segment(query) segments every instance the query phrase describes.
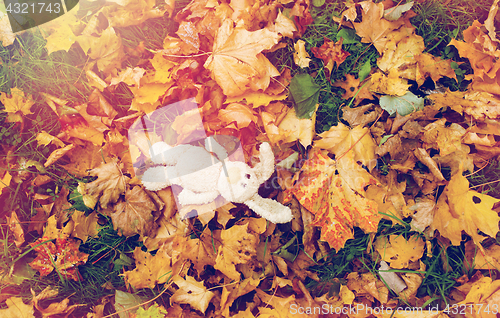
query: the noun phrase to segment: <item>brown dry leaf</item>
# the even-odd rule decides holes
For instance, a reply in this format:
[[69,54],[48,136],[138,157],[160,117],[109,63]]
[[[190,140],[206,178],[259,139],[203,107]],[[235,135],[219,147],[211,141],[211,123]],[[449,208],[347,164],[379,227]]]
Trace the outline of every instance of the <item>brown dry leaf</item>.
[[65,314],[66,316],[70,315],[76,308],[84,305],[79,305],[77,304],[68,306],[69,302],[69,297],[66,298],[59,302],[53,302],[45,308],[41,307],[41,302],[46,300],[50,298],[53,298],[59,295],[59,291],[48,285],[43,291],[36,295],[32,289],[31,291],[33,298],[34,307],[41,313],[42,313],[42,317],[53,317],[54,315],[58,315]]
[[66,156],[70,159],[70,163],[61,166],[70,173],[80,177],[84,177],[89,175],[88,171],[95,168],[99,167],[104,161],[109,162],[113,159],[108,154],[102,151],[100,146],[97,146],[90,142],[83,142],[83,145],[76,146],[73,150],[67,153]]
[[443,94],[432,94],[428,96],[434,103],[433,108],[437,110],[443,107],[449,107],[457,112],[461,114],[465,113],[472,116],[477,120],[494,119],[500,116],[500,100],[496,95],[485,92],[480,92],[473,90],[462,92],[458,91],[454,92],[448,90]]
[[353,290],[358,298],[364,295],[369,299],[373,301],[374,298],[379,300],[382,304],[386,304],[388,301],[389,291],[385,284],[379,280],[371,273],[364,273],[360,275],[358,272],[352,272],[347,275],[347,279],[348,281],[347,286],[352,292]]
[[235,225],[229,229],[221,231],[221,245],[218,249],[216,261],[214,268],[219,270],[231,279],[236,281],[240,281],[240,273],[236,269],[235,265],[240,264],[244,264],[250,261],[256,254],[256,248],[258,241],[258,235],[254,234],[248,232],[248,224],[243,225]]
[[377,251],[381,256],[383,260],[389,263],[392,268],[401,269],[408,268],[410,262],[414,262],[420,259],[423,255],[425,245],[423,239],[416,235],[411,237],[407,240],[401,235],[392,235],[388,237],[380,237],[375,241],[374,246]]
[[131,271],[125,271],[124,278],[127,285],[130,285],[137,289],[146,288],[153,288],[158,284],[162,284],[168,281],[172,275],[171,262],[171,258],[164,247],[160,248],[153,257],[149,252],[143,252],[139,246],[134,249],[135,269]]
[[367,124],[375,121],[377,118],[383,111],[381,108],[374,104],[371,103],[366,105],[352,108],[350,107],[344,107],[342,110],[343,114],[342,118],[348,122],[351,127],[359,126],[363,127]]
[[430,156],[425,149],[421,148],[415,148],[414,151],[415,156],[419,161],[427,166],[432,174],[433,174],[438,181],[444,181],[445,179],[440,170],[437,164]]
[[433,229],[438,229],[441,235],[451,240],[452,245],[459,245],[462,239],[461,234],[463,230],[472,237],[476,245],[483,249],[479,243],[487,237],[478,234],[478,230],[489,236],[494,237],[499,230],[498,223],[500,219],[495,211],[492,210],[493,205],[500,200],[487,195],[469,189],[469,181],[462,174],[460,169],[459,172],[453,175],[443,193],[439,198],[436,207],[434,221],[432,225]]
[[9,230],[14,236],[14,242],[17,247],[19,247],[23,244],[25,240],[24,235],[24,231],[15,211],[12,211],[11,216],[6,216],[6,219]]
[[279,41],[280,37],[277,33],[272,32],[266,29],[250,32],[242,28],[234,28],[233,23],[230,19],[226,19],[217,32],[217,36],[213,47],[213,51],[203,66],[211,71],[212,76],[221,87],[225,95],[232,96],[236,96],[243,93],[250,88],[255,91],[259,89],[265,90],[269,86],[270,78],[279,75],[277,69],[261,54],[262,50],[269,49]]
[[89,57],[97,61],[97,65],[100,71],[106,74],[111,74],[116,69],[120,69],[122,61],[125,57],[122,44],[121,39],[115,32],[114,27],[110,26],[105,30],[103,31],[99,38],[93,40],[90,44],[90,50]]
[[142,187],[138,186],[134,186],[132,190],[127,190],[125,194],[125,200],[117,202],[114,206],[114,211],[108,214],[111,218],[113,222],[114,228],[120,234],[126,236],[131,236],[139,233],[142,236],[151,236],[154,230],[156,230],[154,221],[155,219],[154,212],[162,209],[164,206],[158,207],[155,203]]
[[186,276],[186,279],[184,279],[178,275],[173,276],[173,282],[180,288],[171,296],[170,301],[171,303],[188,304],[193,308],[200,311],[204,314],[211,300],[215,295],[213,292],[207,290],[203,283],[203,281],[199,282],[190,276]]
[[130,178],[124,175],[121,170],[122,168],[122,163],[118,163],[118,159],[115,159],[108,163],[104,163],[90,171],[90,175],[99,177],[95,181],[86,184],[86,191],[100,201],[102,207],[107,208],[108,204],[117,202],[121,194],[125,192],[127,183]]
[[446,118],[442,118],[432,123],[431,123],[424,127],[424,132],[422,140],[427,144],[427,148],[434,148],[440,150],[440,156],[445,156],[454,152],[462,150],[462,138],[466,131],[463,127],[455,123],[453,123],[446,127]]
[[338,66],[343,63],[350,54],[342,49],[343,38],[336,42],[335,43],[331,40],[325,37],[324,36],[324,41],[323,45],[318,48],[314,46],[311,50],[316,58],[323,59],[324,67],[329,70],[328,76],[332,71],[334,65]]

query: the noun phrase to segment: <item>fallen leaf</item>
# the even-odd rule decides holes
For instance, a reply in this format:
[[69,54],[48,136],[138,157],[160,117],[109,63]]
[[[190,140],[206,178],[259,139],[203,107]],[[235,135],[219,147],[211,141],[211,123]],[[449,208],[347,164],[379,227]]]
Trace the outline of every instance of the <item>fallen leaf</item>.
[[243,225],[235,225],[229,229],[221,231],[221,245],[218,249],[216,261],[214,268],[220,271],[233,280],[238,281],[240,280],[240,273],[236,271],[236,265],[240,264],[244,264],[250,261],[256,254],[256,247],[258,240],[258,235],[248,233],[248,224]]
[[324,66],[330,72],[327,74],[328,78],[332,71],[335,64],[338,66],[343,63],[350,54],[342,49],[343,38],[340,38],[340,40],[334,43],[333,41],[325,37],[324,36],[324,41],[323,45],[318,48],[314,46],[311,50],[316,58],[323,60]]
[[32,268],[39,271],[41,277],[46,276],[56,269],[58,274],[63,275],[61,276],[78,282],[80,275],[76,266],[86,263],[89,255],[79,251],[80,242],[69,238],[56,238],[55,241],[44,243],[48,238],[45,236],[30,244],[37,253],[37,257],[29,264]]
[[173,277],[173,282],[180,288],[171,296],[170,301],[181,304],[189,304],[193,308],[205,314],[205,312],[210,303],[211,299],[216,295],[212,292],[207,290],[203,283],[203,281],[199,282],[190,276],[186,276],[186,279],[184,279],[178,275]]
[[278,127],[279,131],[279,136],[276,140],[282,140],[286,143],[287,142],[292,142],[298,140],[306,149],[312,142],[312,140],[315,135],[315,129],[316,113],[314,112],[311,118],[305,118],[301,119],[296,116],[295,109],[290,109],[279,125]]
[[486,238],[485,236],[478,234],[478,230],[487,235],[494,237],[499,230],[498,223],[500,219],[495,211],[492,210],[493,205],[499,200],[488,195],[479,193],[469,189],[469,181],[459,172],[452,176],[444,192],[439,198],[436,207],[434,219],[432,226],[434,229],[438,229],[441,235],[451,240],[452,245],[459,245],[462,240],[461,234],[462,230],[472,237],[474,242],[482,249],[480,242]]
[[47,133],[46,131],[42,130],[41,132],[37,134],[36,138],[38,143],[38,145],[45,146],[49,145],[51,143],[59,147],[64,147],[65,145],[60,139]]
[[86,184],[86,189],[88,193],[98,199],[103,208],[107,208],[108,204],[117,202],[121,194],[125,192],[127,182],[130,178],[124,175],[121,170],[122,164],[118,164],[118,159],[115,159],[110,162],[102,164],[98,167],[91,170],[89,175],[99,177],[94,181]]
[[112,219],[115,230],[122,235],[127,236],[131,236],[137,234],[150,236],[155,229],[154,217],[153,212],[159,209],[145,191],[144,189],[139,186],[134,186],[132,190],[127,190],[125,193],[125,200],[119,200],[114,206],[114,211],[108,214]]
[[397,112],[402,116],[405,116],[424,108],[424,98],[419,97],[412,93],[413,92],[407,91],[404,95],[400,96],[390,96],[386,95],[380,97],[379,104],[381,108],[387,111],[391,115]]
[[294,101],[294,106],[297,117],[301,119],[306,118],[311,118],[316,109],[318,102],[320,90],[320,86],[314,82],[314,79],[310,75],[306,73],[302,73],[294,76],[291,81],[289,89],[292,97]]
[[65,314],[66,316],[71,315],[76,308],[84,305],[75,304],[68,306],[70,299],[68,297],[59,302],[52,302],[45,308],[41,307],[41,302],[45,301],[50,298],[53,298],[59,295],[59,291],[50,286],[48,286],[41,292],[37,296],[32,289],[31,292],[33,296],[33,300],[34,306],[38,311],[42,313],[42,317],[53,317],[54,315],[58,315]]
[[256,122],[257,118],[255,112],[250,108],[240,103],[230,103],[226,108],[219,111],[219,117],[221,121],[228,125],[233,122],[235,122],[238,129],[241,129],[249,126],[252,122]]
[[25,96],[23,92],[16,87],[11,89],[11,98],[5,93],[1,91],[0,102],[5,106],[5,110],[8,114],[7,121],[10,122],[23,122],[23,117],[31,113],[32,115],[31,108],[34,103],[31,98],[31,96]]
[[96,212],[92,212],[89,216],[85,216],[85,212],[79,211],[74,211],[72,215],[72,220],[75,222],[73,236],[81,239],[84,244],[89,237],[95,237],[98,235],[100,227],[97,222],[98,220],[98,216]]
[[[213,47],[213,51],[203,66],[211,71],[212,76],[222,88],[224,93],[229,96],[235,96],[240,95],[250,88],[255,91],[259,89],[265,90],[269,85],[270,77],[278,76],[280,74],[273,65],[260,53],[262,50],[269,49],[279,41],[280,37],[277,33],[272,32],[266,29],[250,32],[241,28],[234,28],[232,20],[226,19],[217,32],[217,36]],[[257,79],[263,80],[260,87],[251,87],[251,82]]]
[[371,86],[370,88],[372,91],[384,94],[396,96],[402,96],[406,94],[410,86],[405,79],[401,78],[396,68],[390,70],[387,76],[381,72],[374,73],[371,77]]
[[310,57],[305,48],[305,41],[301,40],[298,40],[294,45],[294,50],[293,56],[295,64],[302,68],[310,67],[309,66],[311,60]]
[[97,65],[100,71],[106,74],[110,74],[113,70],[121,68],[121,63],[125,56],[122,44],[121,39],[115,32],[114,28],[110,26],[102,32],[101,36],[91,43],[89,57],[97,61]]
[[401,269],[408,268],[410,262],[415,262],[422,257],[425,247],[423,239],[417,235],[412,236],[407,240],[401,235],[390,235],[388,239],[386,236],[380,237],[374,243],[375,250],[380,254],[383,260],[389,263],[392,268]]
[[158,250],[154,256],[147,252],[143,252],[140,247],[136,247],[134,251],[135,269],[131,271],[125,271],[124,275],[125,283],[137,289],[146,288],[155,288],[156,285],[165,283],[172,277],[171,262],[171,257],[167,255],[167,251],[164,246]]
[[22,297],[11,297],[6,300],[7,309],[0,309],[0,315],[5,318],[34,318],[34,310],[32,304],[27,305],[23,303]]
[[62,148],[54,150],[49,156],[44,164],[44,167],[47,167],[51,165],[61,158],[62,157],[68,152],[72,150],[75,146],[73,143]]

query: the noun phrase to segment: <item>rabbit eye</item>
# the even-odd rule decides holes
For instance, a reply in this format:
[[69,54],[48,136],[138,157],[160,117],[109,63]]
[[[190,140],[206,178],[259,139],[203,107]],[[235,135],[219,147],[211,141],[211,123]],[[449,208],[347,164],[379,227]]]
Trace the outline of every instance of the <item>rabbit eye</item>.
[[251,175],[247,173],[246,175],[245,173],[245,178],[250,179],[251,177]]

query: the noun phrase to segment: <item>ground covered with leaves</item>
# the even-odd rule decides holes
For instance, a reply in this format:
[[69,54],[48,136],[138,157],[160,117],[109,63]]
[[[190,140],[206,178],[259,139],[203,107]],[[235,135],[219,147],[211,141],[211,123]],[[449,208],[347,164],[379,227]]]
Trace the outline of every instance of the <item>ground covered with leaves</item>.
[[[72,10],[56,20],[13,35],[3,7],[0,14],[0,229],[0,317],[292,317],[303,316],[366,317],[496,317],[500,310],[499,180],[500,176],[500,63],[498,1],[391,1],[257,0],[225,1],[83,0]],[[231,136],[223,146],[229,152],[237,139],[246,165],[257,166],[262,143],[270,143],[276,165],[273,176],[259,187],[259,194],[288,206],[293,214],[293,221],[275,225],[242,204],[225,202],[219,197],[207,205],[179,205],[176,196],[182,188],[176,185],[149,192],[141,181],[147,167],[151,167],[150,145],[162,141],[174,146],[198,141],[201,130],[205,136]]]

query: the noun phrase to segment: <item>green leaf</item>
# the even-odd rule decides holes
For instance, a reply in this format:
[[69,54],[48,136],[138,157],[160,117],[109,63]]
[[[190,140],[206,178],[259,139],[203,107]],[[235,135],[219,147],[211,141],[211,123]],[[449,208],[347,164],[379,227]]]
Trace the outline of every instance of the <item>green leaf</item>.
[[379,103],[381,107],[392,115],[397,111],[401,116],[405,116],[415,111],[423,109],[424,105],[424,99],[417,96],[410,92],[408,92],[402,96],[392,96],[386,95],[381,97]]
[[321,7],[325,2],[325,0],[313,0],[312,2],[313,6],[317,7]]
[[137,318],[164,318],[167,313],[167,311],[166,310],[161,308],[155,303],[150,307],[146,310],[144,310],[141,306],[136,312]]
[[379,145],[379,147],[384,143],[391,137],[395,134],[389,134],[391,135],[387,135],[383,136],[383,137],[380,142]]
[[74,202],[72,206],[72,208],[76,209],[76,210],[84,212],[88,212],[93,211],[92,209],[87,207],[84,203],[82,194],[75,188],[70,194],[69,197],[70,202]]
[[321,87],[315,83],[313,78],[307,73],[298,74],[293,77],[290,84],[290,92],[294,101],[296,114],[298,118],[310,118],[313,114],[316,109],[316,105],[318,102],[320,89]]
[[351,29],[342,29],[337,33],[337,35],[336,37],[337,41],[341,39],[339,38],[343,38],[343,44],[349,44],[358,43],[360,42],[357,35],[356,36],[355,30]]
[[367,76],[368,76],[372,69],[370,60],[368,59],[362,66],[359,71],[358,74],[358,78],[361,83]]

